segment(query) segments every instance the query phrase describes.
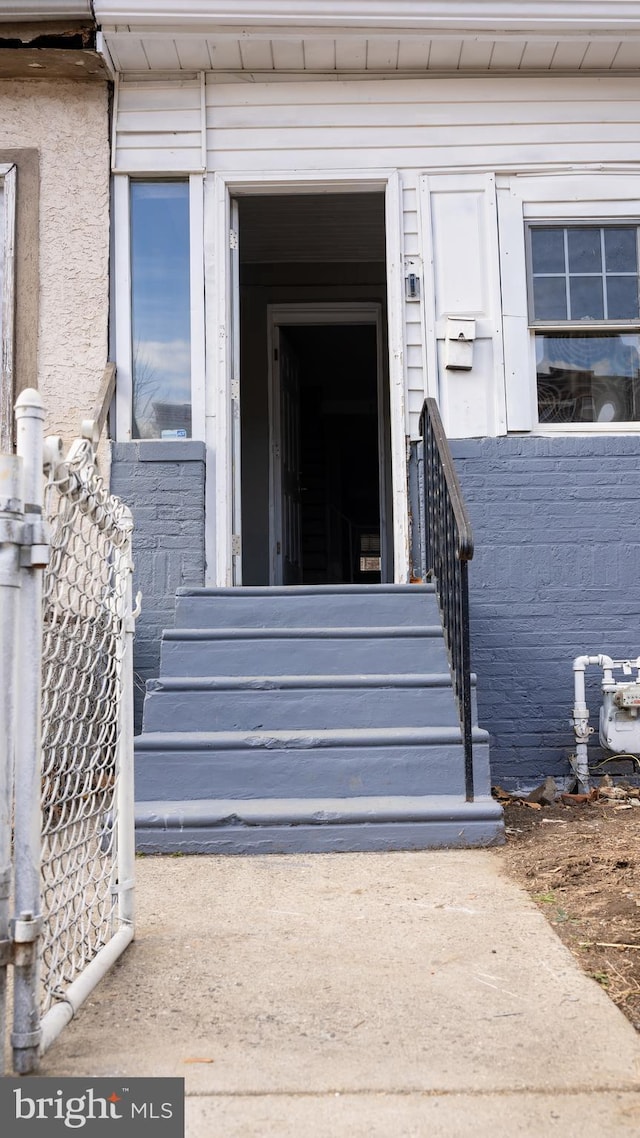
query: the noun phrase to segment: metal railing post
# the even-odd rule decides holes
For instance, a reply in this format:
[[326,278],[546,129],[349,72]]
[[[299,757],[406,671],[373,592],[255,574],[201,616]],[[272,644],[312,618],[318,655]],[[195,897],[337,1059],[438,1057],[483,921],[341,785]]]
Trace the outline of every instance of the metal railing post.
[[5,1075],[4,1058],[7,1024],[7,980],[12,948],[9,932],[11,882],[12,878],[12,820],[16,682],[17,678],[16,656],[17,628],[20,581],[20,544],[23,520],[22,485],[22,464],[20,459],[11,455],[0,455],[0,1076]]
[[123,632],[124,640],[120,693],[118,747],[117,825],[116,842],[118,877],[118,916],[121,923],[130,925],[133,930],[135,915],[135,833],[134,810],[134,770],[133,645],[135,629],[135,615],[133,600],[133,570],[132,549],[133,519],[131,513],[127,508],[125,525],[129,532],[126,550],[121,559],[121,571],[126,573]]
[[40,1020],[38,944],[42,925],[41,904],[41,698],[42,622],[42,578],[48,552],[42,517],[43,491],[44,406],[37,391],[29,389],[21,394],[16,404],[17,453],[22,460],[26,538],[21,553],[21,582],[19,627],[16,641],[18,676],[15,720],[21,726],[15,740],[14,852],[15,858],[14,914],[11,928],[14,945],[14,1010],[12,1042],[14,1068],[19,1074],[31,1072],[37,1065],[41,1032]]

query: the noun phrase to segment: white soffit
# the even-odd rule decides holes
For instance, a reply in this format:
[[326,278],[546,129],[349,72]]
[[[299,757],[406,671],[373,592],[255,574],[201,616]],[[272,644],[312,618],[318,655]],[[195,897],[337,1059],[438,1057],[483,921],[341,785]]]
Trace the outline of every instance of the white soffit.
[[460,38],[445,34],[426,36],[414,33],[409,37],[382,35],[328,37],[320,33],[287,38],[280,34],[276,39],[257,35],[186,34],[182,32],[104,32],[104,42],[116,72],[151,78],[154,74],[208,72],[282,77],[303,74],[337,77],[353,74],[385,75],[462,73],[467,75],[517,73],[546,74],[625,73],[640,71],[640,28],[636,34],[623,36],[546,38],[513,36]]
[[640,0],[620,0],[604,3],[599,0],[477,0],[437,2],[422,0],[182,0],[95,0],[94,10],[116,71],[142,73],[202,71],[262,74],[440,73],[587,72],[635,71],[640,69]]

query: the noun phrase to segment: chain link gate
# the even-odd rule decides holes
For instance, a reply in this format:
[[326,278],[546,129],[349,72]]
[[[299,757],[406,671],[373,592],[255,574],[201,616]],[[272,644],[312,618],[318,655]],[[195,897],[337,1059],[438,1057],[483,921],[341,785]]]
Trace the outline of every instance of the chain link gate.
[[[42,440],[44,412],[37,392],[24,392],[16,404],[17,456],[0,456],[0,738],[7,741],[0,763],[0,1020],[3,1045],[6,1031],[7,965],[13,964],[13,1000],[12,1063],[18,1074],[36,1070],[39,1059],[134,936],[134,879],[132,645],[135,616],[132,604],[131,513],[123,503],[108,493],[97,470],[95,444],[88,437],[77,441],[63,460],[59,439]],[[43,483],[43,463],[49,475]]]

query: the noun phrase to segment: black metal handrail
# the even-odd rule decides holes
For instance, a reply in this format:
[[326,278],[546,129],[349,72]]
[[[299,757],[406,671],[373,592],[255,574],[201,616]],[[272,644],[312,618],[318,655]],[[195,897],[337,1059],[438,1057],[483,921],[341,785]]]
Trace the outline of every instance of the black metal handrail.
[[426,398],[421,412],[420,427],[423,443],[424,475],[424,531],[425,565],[427,575],[434,579],[444,630],[464,744],[465,790],[467,800],[472,801],[474,797],[469,615],[468,563],[473,557],[473,536],[449,446],[435,399]]

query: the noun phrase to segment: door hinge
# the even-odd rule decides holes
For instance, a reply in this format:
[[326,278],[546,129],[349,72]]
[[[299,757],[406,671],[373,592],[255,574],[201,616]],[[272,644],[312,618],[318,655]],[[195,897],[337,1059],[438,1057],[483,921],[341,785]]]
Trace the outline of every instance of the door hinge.
[[232,556],[241,556],[241,535],[237,534],[232,534],[231,547]]
[[231,398],[235,401],[239,400],[240,396],[240,383],[239,379],[233,379],[231,382]]
[[278,348],[276,347],[274,347],[274,360],[277,361],[278,361],[279,356],[278,355]]
[[229,234],[229,248],[232,250],[236,250],[238,247],[238,233],[234,229],[230,229]]

